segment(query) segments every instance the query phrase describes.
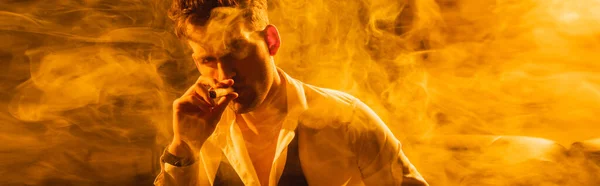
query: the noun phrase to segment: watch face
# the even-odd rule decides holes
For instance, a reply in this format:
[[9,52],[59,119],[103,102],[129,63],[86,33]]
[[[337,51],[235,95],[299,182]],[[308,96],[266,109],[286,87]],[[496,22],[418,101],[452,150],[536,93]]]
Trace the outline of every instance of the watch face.
[[187,166],[193,164],[195,161],[193,159],[183,158],[178,157],[170,153],[166,150],[165,150],[163,155],[161,159],[164,162],[177,167]]

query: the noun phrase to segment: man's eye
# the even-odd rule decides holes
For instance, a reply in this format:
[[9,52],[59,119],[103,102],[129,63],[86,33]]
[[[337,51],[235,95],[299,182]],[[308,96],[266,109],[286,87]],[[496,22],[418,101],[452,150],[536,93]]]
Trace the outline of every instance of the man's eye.
[[230,45],[233,50],[238,50],[242,47],[241,45],[243,44],[241,40],[235,40],[230,44],[232,45]]
[[202,60],[201,63],[211,63],[216,61],[216,58],[214,57],[204,57],[200,60]]

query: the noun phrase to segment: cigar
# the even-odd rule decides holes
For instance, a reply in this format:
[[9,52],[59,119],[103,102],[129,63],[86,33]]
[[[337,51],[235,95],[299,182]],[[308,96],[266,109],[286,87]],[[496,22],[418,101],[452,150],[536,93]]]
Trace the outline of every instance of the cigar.
[[230,87],[228,88],[212,88],[212,87],[208,89],[209,96],[212,100],[213,99],[217,98],[222,97],[234,91],[234,89]]

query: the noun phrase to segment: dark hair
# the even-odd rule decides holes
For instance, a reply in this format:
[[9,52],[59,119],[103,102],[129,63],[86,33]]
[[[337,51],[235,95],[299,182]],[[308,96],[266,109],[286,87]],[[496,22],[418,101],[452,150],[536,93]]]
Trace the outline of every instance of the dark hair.
[[251,29],[258,30],[263,29],[268,24],[267,9],[267,5],[266,0],[174,0],[168,13],[169,17],[175,22],[175,34],[179,37],[186,37],[186,28],[188,24],[198,25],[200,26],[205,24],[208,20],[210,18],[211,12],[214,8],[221,7],[226,7],[239,8],[243,10],[244,16],[248,19]]

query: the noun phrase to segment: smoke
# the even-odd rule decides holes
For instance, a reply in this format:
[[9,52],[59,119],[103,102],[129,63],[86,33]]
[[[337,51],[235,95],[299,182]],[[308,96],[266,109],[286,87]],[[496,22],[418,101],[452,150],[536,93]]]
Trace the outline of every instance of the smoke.
[[[353,1],[269,0],[269,19],[281,33],[282,47],[275,59],[278,66],[294,77],[310,84],[345,91],[359,98],[376,111],[403,143],[408,156],[427,179],[436,185],[502,185],[518,183],[524,185],[592,185],[594,167],[585,163],[584,157],[561,153],[574,142],[600,137],[599,133],[600,87],[599,64],[600,2],[593,0],[502,0],[483,1],[473,0],[357,0]],[[188,47],[174,36],[171,22],[166,15],[170,0],[151,1],[147,0],[25,1],[7,0],[0,4],[0,116],[0,128],[0,165],[0,185],[130,185],[151,184],[158,167],[158,157],[170,139],[171,104],[198,76]],[[483,136],[485,135],[529,136],[535,138]]]
[[0,164],[2,176],[0,185],[96,185],[100,184],[119,185],[135,185],[141,183],[151,183],[158,165],[158,153],[167,140],[171,101],[194,73],[192,66],[176,61],[184,57],[182,46],[169,29],[170,22],[166,18],[167,2],[131,1],[4,1],[0,6],[0,25],[2,77],[1,85],[2,91],[1,110],[2,126],[0,138],[4,140],[0,157],[5,158]]
[[568,156],[565,149],[575,142],[599,137],[596,114],[600,104],[598,65],[599,29],[600,15],[594,11],[600,6],[597,1],[540,1],[536,0],[514,1],[441,0],[397,1],[337,1],[317,2],[280,0],[271,2],[270,19],[282,32],[283,39],[282,50],[276,61],[295,77],[312,84],[346,91],[360,98],[375,110],[403,142],[407,155],[433,185],[594,185],[593,175],[597,175],[597,170],[589,169],[581,156]]

